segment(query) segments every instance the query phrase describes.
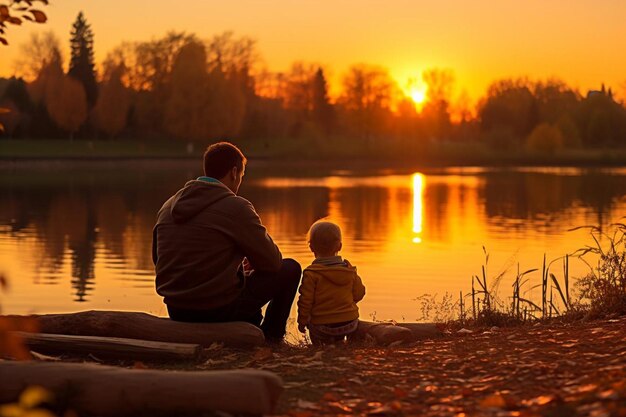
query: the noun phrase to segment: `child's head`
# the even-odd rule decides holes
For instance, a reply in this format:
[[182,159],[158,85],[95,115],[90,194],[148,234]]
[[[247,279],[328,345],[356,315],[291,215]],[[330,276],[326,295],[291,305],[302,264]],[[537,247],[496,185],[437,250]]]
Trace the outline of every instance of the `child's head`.
[[341,250],[342,242],[341,230],[339,226],[329,221],[316,221],[310,228],[307,235],[307,239],[310,248],[316,257],[321,257],[334,256]]

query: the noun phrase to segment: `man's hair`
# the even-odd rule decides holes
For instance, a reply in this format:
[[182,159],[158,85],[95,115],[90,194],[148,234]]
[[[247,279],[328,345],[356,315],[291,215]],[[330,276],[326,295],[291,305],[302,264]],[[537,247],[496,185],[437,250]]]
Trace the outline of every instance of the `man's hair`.
[[206,176],[218,179],[223,178],[233,167],[237,167],[241,171],[243,170],[247,162],[246,158],[240,150],[234,145],[228,142],[221,142],[210,145],[204,153],[203,162],[204,172]]
[[323,253],[327,253],[335,251],[337,247],[337,243],[341,243],[342,237],[341,230],[339,226],[329,221],[325,221],[321,220],[314,223],[310,228],[307,234],[307,240],[314,252]]

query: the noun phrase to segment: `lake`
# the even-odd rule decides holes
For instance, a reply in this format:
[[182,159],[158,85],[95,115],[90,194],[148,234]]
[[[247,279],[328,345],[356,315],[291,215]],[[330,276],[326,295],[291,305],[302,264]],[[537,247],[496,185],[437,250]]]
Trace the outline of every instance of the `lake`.
[[[491,278],[506,272],[499,284],[500,298],[506,302],[518,264],[522,270],[541,267],[544,252],[550,260],[572,252],[591,241],[586,230],[567,232],[573,227],[585,225],[608,226],[626,214],[626,169],[525,168],[509,169],[456,168],[407,171],[333,170],[319,168],[281,169],[280,163],[251,163],[239,193],[251,201],[285,256],[297,259],[304,267],[313,261],[304,238],[311,223],[326,216],[342,226],[344,239],[342,255],[356,265],[368,291],[361,305],[361,317],[382,320],[412,321],[424,318],[420,296],[450,294],[454,302],[471,288],[471,276],[480,273],[485,260],[483,245],[490,254],[487,275]],[[4,168],[0,171],[0,269],[7,277],[11,288],[0,295],[1,312],[11,314],[64,312],[93,309],[135,310],[165,316],[166,310],[154,290],[150,247],[155,216],[162,203],[188,180],[201,175],[199,162],[129,162],[112,163],[54,163]],[[569,268],[572,276],[584,274],[585,266],[573,259]],[[529,289],[541,279],[536,272],[527,287],[530,299],[539,295],[539,289]],[[558,278],[564,274],[559,260],[552,266]]]

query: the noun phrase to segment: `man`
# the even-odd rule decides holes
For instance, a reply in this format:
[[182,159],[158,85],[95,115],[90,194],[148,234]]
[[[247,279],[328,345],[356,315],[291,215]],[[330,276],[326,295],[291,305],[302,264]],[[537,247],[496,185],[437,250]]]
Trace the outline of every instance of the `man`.
[[[184,187],[164,203],[158,214],[157,222],[153,232],[153,258],[156,268],[156,291],[163,297],[171,320],[190,322],[213,322],[246,321],[260,327],[269,341],[280,341],[284,337],[286,324],[301,277],[301,267],[295,260],[282,258],[280,251],[267,232],[251,203],[237,194],[243,177],[247,160],[237,147],[227,142],[221,142],[209,146],[204,155],[204,176],[186,183]],[[269,302],[264,320],[260,309]]]

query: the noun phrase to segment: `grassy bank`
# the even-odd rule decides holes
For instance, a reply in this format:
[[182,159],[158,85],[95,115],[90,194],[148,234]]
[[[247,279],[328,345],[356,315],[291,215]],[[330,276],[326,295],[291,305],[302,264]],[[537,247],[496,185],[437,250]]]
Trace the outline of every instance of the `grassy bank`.
[[[389,144],[381,142],[341,141],[333,139],[321,140],[293,139],[295,140],[265,141],[261,140],[237,143],[252,160],[279,160],[289,163],[320,163],[345,166],[362,165],[385,167],[422,166],[613,166],[626,165],[626,149],[569,149],[550,154],[531,152],[524,150],[495,150],[479,143],[453,143],[417,145],[413,144]],[[127,140],[107,141],[31,140],[0,140],[0,160],[10,161],[67,159],[88,160],[198,158],[204,150],[204,145],[195,145],[191,148],[185,143],[174,141],[149,141],[143,142]]]
[[195,156],[194,152],[189,153],[185,143],[176,142],[103,141],[36,140],[0,140],[0,159],[57,159],[61,158],[72,159],[106,159],[129,158],[180,158]]

